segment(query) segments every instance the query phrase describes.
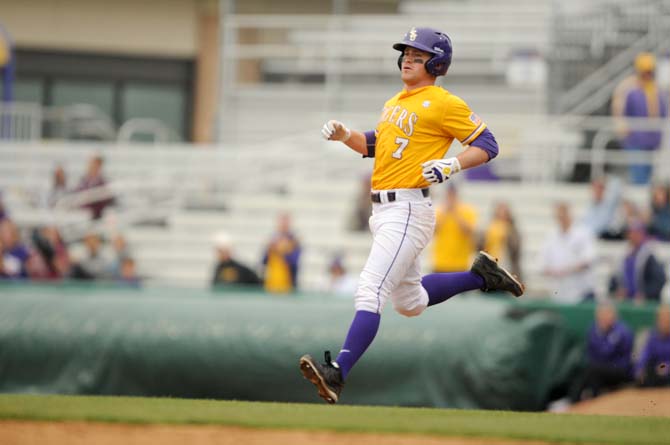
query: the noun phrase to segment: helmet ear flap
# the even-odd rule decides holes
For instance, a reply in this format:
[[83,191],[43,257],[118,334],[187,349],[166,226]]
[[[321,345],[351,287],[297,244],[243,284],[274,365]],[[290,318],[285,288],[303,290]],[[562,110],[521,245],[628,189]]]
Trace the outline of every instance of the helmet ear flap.
[[399,69],[402,70],[403,53],[402,52],[398,58],[397,63]]

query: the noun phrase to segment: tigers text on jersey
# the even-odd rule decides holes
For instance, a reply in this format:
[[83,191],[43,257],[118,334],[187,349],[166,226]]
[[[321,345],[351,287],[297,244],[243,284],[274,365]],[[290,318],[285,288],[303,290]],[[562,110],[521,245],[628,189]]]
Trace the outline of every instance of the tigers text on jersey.
[[439,86],[427,86],[408,92],[405,89],[386,102],[376,128],[375,161],[372,179],[372,189],[379,190],[421,188],[430,186],[421,174],[421,164],[430,160],[443,158],[455,138],[465,145],[469,145],[486,127],[479,117],[473,113],[463,100]]

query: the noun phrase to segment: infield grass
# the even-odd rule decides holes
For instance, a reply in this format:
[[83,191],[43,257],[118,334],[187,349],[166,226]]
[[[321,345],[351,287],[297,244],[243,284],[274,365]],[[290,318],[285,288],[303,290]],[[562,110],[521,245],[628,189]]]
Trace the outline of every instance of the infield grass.
[[82,421],[146,424],[152,423],[173,424],[206,424],[264,428],[322,430],[341,432],[429,434],[439,436],[459,436],[537,440],[552,442],[625,444],[668,444],[670,435],[670,418],[627,417],[516,412],[361,406],[224,401],[162,398],[23,395],[0,395],[0,419],[26,420]]

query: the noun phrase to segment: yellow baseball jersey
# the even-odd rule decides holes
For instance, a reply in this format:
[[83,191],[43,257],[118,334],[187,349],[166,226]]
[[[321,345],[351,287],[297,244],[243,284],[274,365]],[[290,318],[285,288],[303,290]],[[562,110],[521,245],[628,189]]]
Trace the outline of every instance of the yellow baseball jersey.
[[403,90],[386,102],[376,128],[375,160],[372,178],[372,188],[376,190],[385,190],[403,188],[422,188],[430,185],[422,176],[421,164],[429,160],[443,158],[455,138],[465,145],[469,145],[486,127],[479,117],[473,113],[464,101],[441,87],[432,85],[411,91]]

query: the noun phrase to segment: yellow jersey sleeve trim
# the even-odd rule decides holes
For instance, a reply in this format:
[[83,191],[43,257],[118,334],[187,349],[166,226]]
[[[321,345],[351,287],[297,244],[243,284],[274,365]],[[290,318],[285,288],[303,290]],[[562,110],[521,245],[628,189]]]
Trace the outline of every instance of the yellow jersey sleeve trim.
[[461,142],[462,145],[467,145],[479,136],[483,130],[487,127],[485,123],[482,122],[467,138],[462,141]]

